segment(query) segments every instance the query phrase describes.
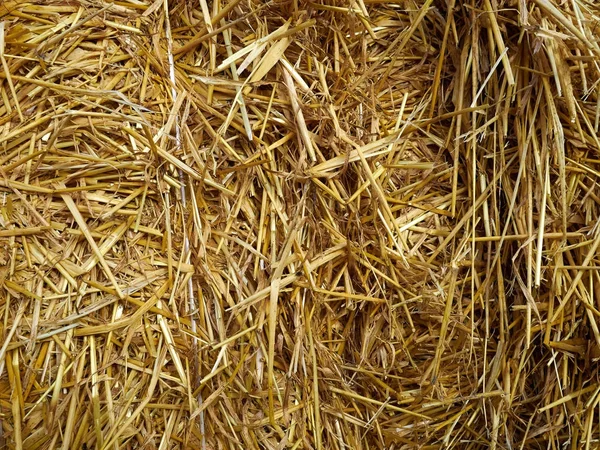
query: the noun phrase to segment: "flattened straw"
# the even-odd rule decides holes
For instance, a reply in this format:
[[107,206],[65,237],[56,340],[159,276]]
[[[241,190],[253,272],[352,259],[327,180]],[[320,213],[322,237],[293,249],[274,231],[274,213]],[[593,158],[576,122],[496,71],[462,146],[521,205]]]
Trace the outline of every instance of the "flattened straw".
[[[495,13],[489,0],[484,0],[485,9],[486,9],[488,13],[488,17],[491,23],[491,26],[495,41],[499,51],[507,78],[507,82],[509,86],[513,86],[515,83],[513,72],[507,54],[507,49],[504,43],[501,32],[499,28]],[[489,72],[493,74],[493,69]]]
[[[76,222],[77,223],[95,255],[113,286],[119,298],[123,299],[124,295],[115,278],[103,255],[91,234],[86,222],[74,202],[70,195],[61,195],[61,196],[65,204],[71,213]],[[65,188],[65,184],[58,183],[58,188]]]
[[300,137],[309,156],[312,161],[316,161],[316,155],[314,147],[306,125],[303,113],[300,107],[296,90],[294,85],[294,81],[288,70],[285,67],[282,72],[284,77],[285,83],[288,89],[293,112]]
[[547,195],[550,189],[550,182],[549,161],[546,159],[544,166],[545,170],[545,174],[542,187],[542,200],[540,208],[541,211],[538,228],[537,250],[536,257],[535,282],[534,283],[535,287],[539,287],[541,284],[541,270],[543,250],[543,244],[546,215],[546,209]]

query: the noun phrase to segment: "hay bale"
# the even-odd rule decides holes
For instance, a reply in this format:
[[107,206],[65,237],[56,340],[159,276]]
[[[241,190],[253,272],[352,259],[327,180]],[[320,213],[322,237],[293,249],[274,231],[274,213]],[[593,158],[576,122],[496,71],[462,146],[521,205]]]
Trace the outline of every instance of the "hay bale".
[[599,6],[593,1],[439,0],[291,0],[287,1],[223,0],[5,0],[0,6],[0,382],[1,445],[11,449],[222,448],[316,449],[377,448],[596,448],[598,444],[599,265],[600,87]]

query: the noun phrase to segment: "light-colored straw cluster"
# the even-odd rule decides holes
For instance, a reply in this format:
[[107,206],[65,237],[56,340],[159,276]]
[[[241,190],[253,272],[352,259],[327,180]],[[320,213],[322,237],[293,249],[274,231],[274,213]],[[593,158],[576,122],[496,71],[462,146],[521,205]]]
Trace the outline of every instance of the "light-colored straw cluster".
[[600,445],[600,260],[600,4],[591,0],[3,0],[0,7],[0,449],[332,449],[595,449]]

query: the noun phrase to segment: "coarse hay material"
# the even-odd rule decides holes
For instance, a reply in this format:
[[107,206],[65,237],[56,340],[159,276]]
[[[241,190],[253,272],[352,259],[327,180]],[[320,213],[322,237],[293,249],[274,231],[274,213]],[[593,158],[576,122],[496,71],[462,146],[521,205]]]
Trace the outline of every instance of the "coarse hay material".
[[476,449],[597,448],[599,440],[600,277],[599,246],[600,4],[590,0],[155,0],[4,0],[0,12],[0,447],[11,449]]

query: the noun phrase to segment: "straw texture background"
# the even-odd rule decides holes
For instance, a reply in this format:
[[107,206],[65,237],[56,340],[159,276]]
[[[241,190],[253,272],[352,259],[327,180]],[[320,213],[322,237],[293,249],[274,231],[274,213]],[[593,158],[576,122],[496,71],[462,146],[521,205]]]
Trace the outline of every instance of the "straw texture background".
[[0,449],[592,449],[600,446],[600,330],[600,185],[600,6],[593,0],[2,0],[0,14]]

